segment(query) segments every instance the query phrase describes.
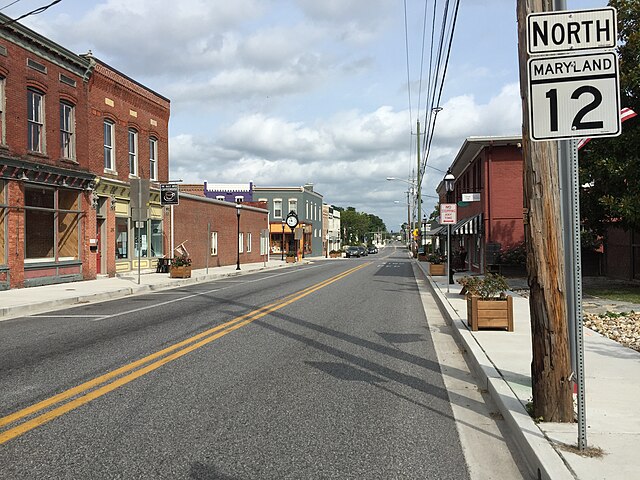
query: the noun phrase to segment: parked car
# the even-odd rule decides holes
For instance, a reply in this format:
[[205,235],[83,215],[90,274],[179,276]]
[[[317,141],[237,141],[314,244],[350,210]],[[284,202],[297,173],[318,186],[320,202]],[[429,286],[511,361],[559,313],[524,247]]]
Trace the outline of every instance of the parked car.
[[378,248],[375,246],[369,246],[367,250],[368,254],[377,254],[378,252]]
[[346,247],[345,248],[345,254],[347,258],[354,257],[359,257],[361,256],[360,247],[354,246],[348,246]]
[[360,255],[361,256],[366,256],[368,255],[367,250],[364,246],[358,246],[357,248],[359,249]]

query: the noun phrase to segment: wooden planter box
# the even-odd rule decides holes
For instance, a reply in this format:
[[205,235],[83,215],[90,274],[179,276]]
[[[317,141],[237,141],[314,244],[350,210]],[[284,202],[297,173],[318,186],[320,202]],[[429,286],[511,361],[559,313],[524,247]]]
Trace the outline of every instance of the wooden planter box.
[[169,270],[170,276],[170,278],[189,278],[191,277],[191,273],[192,267],[190,266],[171,266]]
[[481,300],[476,296],[467,295],[467,320],[471,330],[476,331],[481,328],[503,328],[510,332],[513,331],[513,299],[510,295],[504,300]]
[[286,259],[286,263],[293,263],[297,260],[295,259],[297,258],[288,256],[284,258]]
[[339,253],[331,253],[329,254],[330,258],[337,258],[341,257],[341,254]]
[[436,264],[430,263],[429,266],[429,274],[432,276],[442,276],[446,275],[446,273],[445,264]]

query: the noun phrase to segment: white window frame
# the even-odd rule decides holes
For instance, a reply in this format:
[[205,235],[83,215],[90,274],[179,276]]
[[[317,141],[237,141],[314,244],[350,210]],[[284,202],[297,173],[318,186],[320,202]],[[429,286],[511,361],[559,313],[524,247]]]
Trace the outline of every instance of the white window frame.
[[149,176],[150,180],[158,180],[158,140],[154,137],[149,137],[149,156],[150,160],[149,167]]
[[238,249],[239,253],[244,253],[244,233],[240,232],[238,238]]
[[72,160],[76,159],[75,150],[75,106],[66,101],[60,101],[60,150],[61,158]]
[[244,199],[244,196],[235,196],[235,203],[243,203]]
[[216,198],[216,200],[223,201],[225,201],[225,198],[227,198],[223,195],[217,195]]
[[298,199],[296,198],[289,198],[288,201],[288,213],[292,211],[296,213],[297,215],[298,211],[297,209],[298,203]]
[[211,232],[210,247],[210,255],[213,256],[217,256],[218,254],[218,232]]
[[[273,217],[276,218],[283,218],[282,202],[282,198],[275,198],[273,201]],[[278,202],[280,206],[279,210],[279,214],[276,212],[278,211],[276,205]]]
[[0,75],[0,144],[5,144],[6,134],[5,121],[6,99],[5,90],[6,78]]
[[252,251],[252,236],[251,232],[248,232],[247,235],[247,253],[251,253]]
[[129,166],[129,175],[133,177],[138,177],[138,131],[134,128],[128,128],[128,146],[129,154],[128,152]]
[[105,119],[103,123],[104,141],[104,171],[115,172],[115,123],[109,119]]
[[29,88],[27,102],[28,116],[28,124],[27,149],[32,152],[45,154],[45,95],[41,92],[35,89]]

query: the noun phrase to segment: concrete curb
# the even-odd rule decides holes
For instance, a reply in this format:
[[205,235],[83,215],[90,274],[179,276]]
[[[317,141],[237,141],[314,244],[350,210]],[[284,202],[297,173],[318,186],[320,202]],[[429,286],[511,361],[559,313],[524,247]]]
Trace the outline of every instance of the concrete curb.
[[429,286],[441,311],[451,322],[456,342],[465,352],[470,366],[480,383],[484,384],[510,429],[514,439],[527,464],[528,469],[536,479],[553,480],[576,480],[575,476],[544,434],[529,415],[506,381],[495,367],[479,342],[449,302],[438,293],[441,291],[421,265],[420,267],[428,281]]
[[[0,308],[0,321],[9,320],[13,318],[45,312],[51,310],[57,310],[67,307],[82,304],[113,300],[128,296],[190,285],[208,281],[213,281],[223,278],[239,276],[266,270],[272,270],[310,263],[304,261],[299,263],[270,266],[263,266],[246,270],[221,273],[199,274],[183,279],[169,279],[151,284],[139,284],[135,283],[130,286],[124,286],[113,290],[102,292],[74,295],[69,297],[26,304]],[[117,277],[124,281],[136,281],[138,276],[125,276],[121,275]]]

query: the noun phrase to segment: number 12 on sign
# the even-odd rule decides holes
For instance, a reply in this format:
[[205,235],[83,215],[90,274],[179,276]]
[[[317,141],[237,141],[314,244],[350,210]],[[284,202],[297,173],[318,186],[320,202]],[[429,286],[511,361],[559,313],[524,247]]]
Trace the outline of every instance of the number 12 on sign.
[[533,141],[604,136],[615,136],[620,134],[619,99],[617,57],[613,51],[599,54],[537,58],[529,60],[529,94],[530,134]]

